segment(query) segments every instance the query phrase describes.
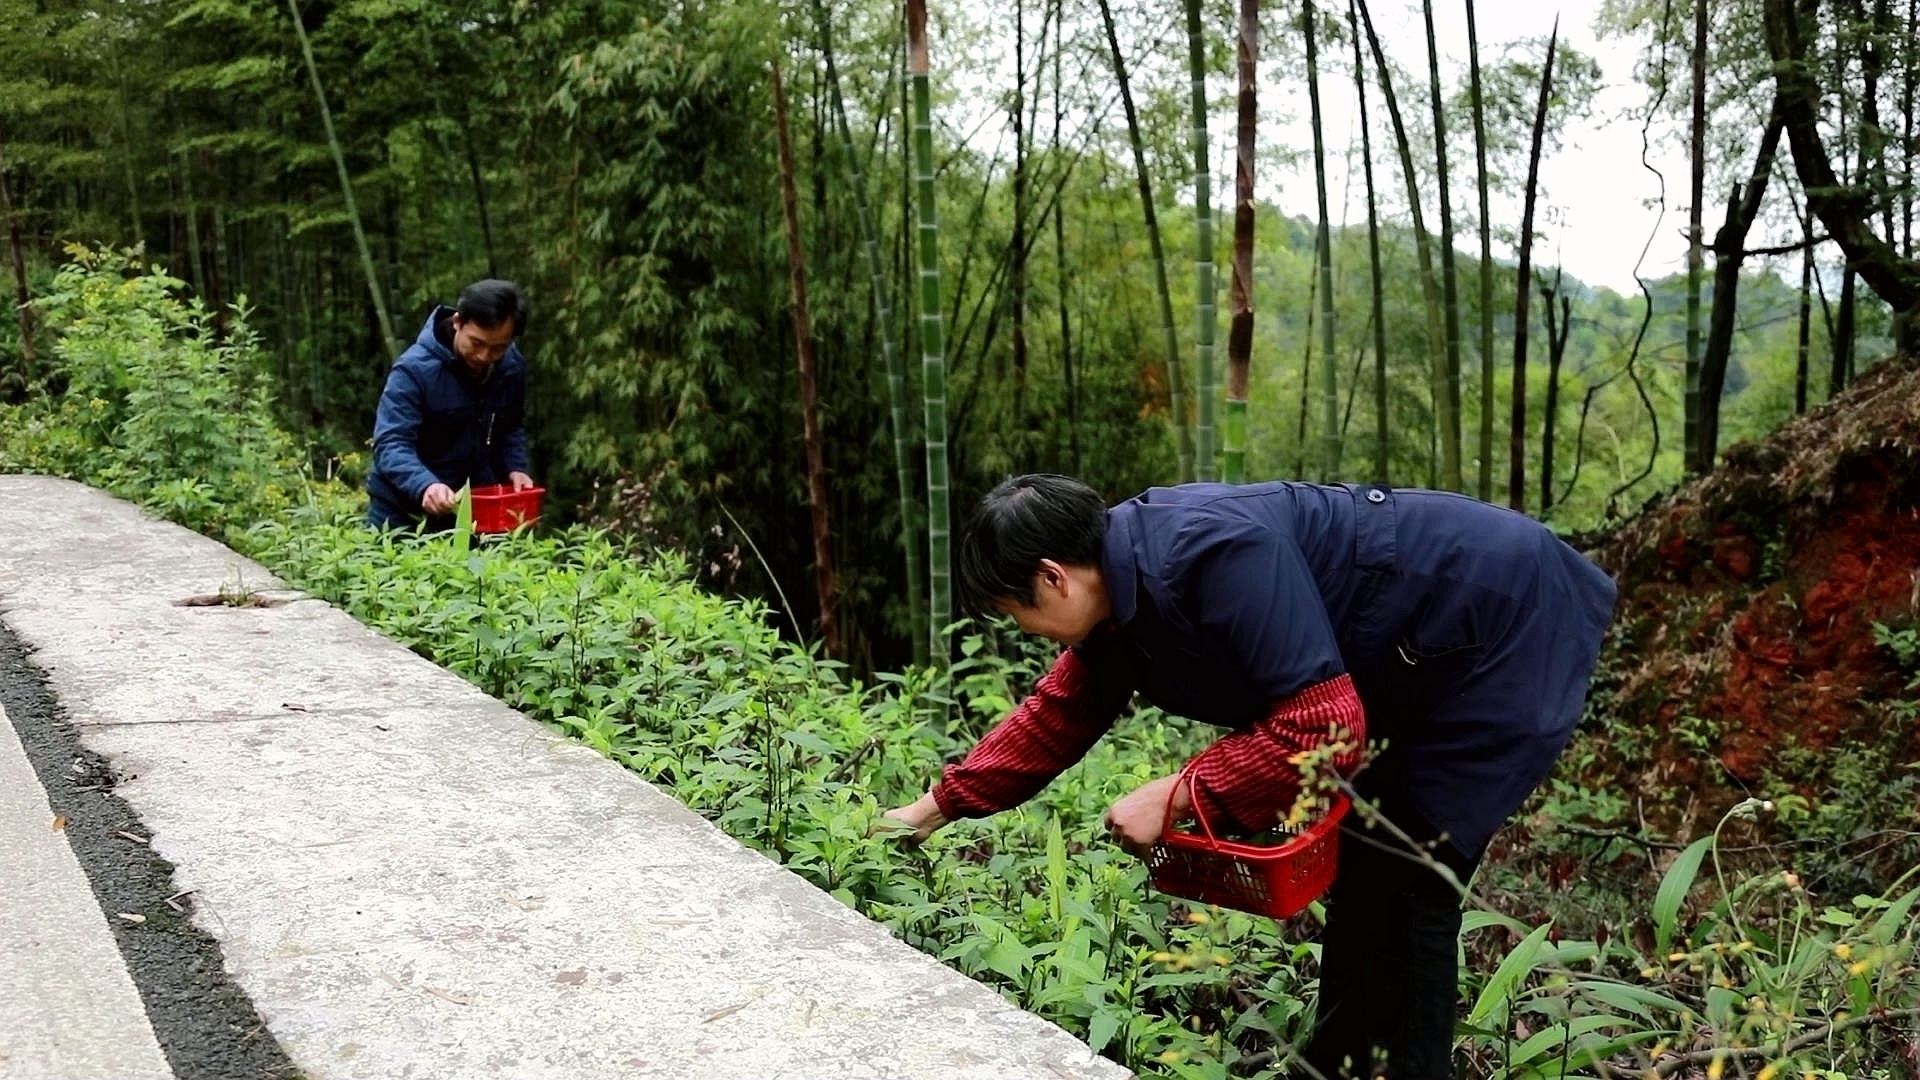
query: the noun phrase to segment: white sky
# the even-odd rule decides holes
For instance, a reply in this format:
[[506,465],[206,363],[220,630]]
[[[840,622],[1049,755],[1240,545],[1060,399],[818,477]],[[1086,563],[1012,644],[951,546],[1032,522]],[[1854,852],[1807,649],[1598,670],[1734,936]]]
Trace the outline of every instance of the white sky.
[[[1603,86],[1589,119],[1560,126],[1562,150],[1542,163],[1541,186],[1556,218],[1536,221],[1535,265],[1558,263],[1588,283],[1633,294],[1636,263],[1642,276],[1653,278],[1684,270],[1687,184],[1686,159],[1657,123],[1649,158],[1666,177],[1666,216],[1648,204],[1660,195],[1660,180],[1641,165],[1641,123],[1623,114],[1647,101],[1647,90],[1633,76],[1639,48],[1635,42],[1597,39],[1593,27],[1600,0],[1478,0],[1476,11],[1483,67],[1501,54],[1503,43],[1547,36],[1558,14],[1560,39],[1598,62]],[[1335,220],[1357,225],[1365,221],[1364,193],[1358,181],[1347,184],[1345,147],[1358,142],[1357,111],[1349,78],[1323,75],[1321,92],[1327,133],[1330,211]],[[1375,1],[1374,17],[1385,48],[1420,84],[1399,90],[1403,109],[1425,106],[1426,40],[1417,2],[1400,5]],[[1309,148],[1298,168],[1277,177],[1279,206],[1286,212],[1314,217],[1316,210],[1305,93],[1287,108],[1298,116],[1262,117],[1260,138],[1279,145]],[[1435,19],[1444,82],[1450,94],[1465,83],[1467,51],[1464,5],[1460,0],[1436,0]],[[1473,159],[1450,161],[1457,221],[1462,210],[1476,215]],[[1368,104],[1376,155],[1392,154],[1381,134],[1390,131],[1376,86],[1370,84]],[[1497,195],[1491,213],[1494,223],[1516,230],[1522,214],[1517,201],[1503,208]],[[1455,240],[1462,250],[1477,249],[1477,235],[1461,231]],[[1282,32],[1277,18],[1263,19],[1263,37]],[[1231,129],[1213,133],[1231,155]],[[1707,229],[1711,236],[1717,208],[1709,201]],[[1685,55],[1674,56],[1684,86]],[[1513,256],[1496,241],[1496,258]],[[1471,122],[1464,116],[1448,119],[1465,127]]]

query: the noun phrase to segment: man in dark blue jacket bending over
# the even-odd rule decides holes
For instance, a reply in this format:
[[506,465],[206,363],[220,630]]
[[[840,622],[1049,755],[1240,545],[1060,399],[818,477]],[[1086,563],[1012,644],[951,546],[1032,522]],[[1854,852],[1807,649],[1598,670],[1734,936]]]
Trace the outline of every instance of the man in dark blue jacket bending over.
[[1610,577],[1531,518],[1454,494],[1380,487],[1274,483],[1158,487],[1109,509],[1090,487],[1064,476],[1030,475],[1004,482],[984,499],[956,552],[960,588],[972,608],[1008,614],[1023,630],[1069,645],[1031,695],[915,803],[888,812],[923,839],[955,818],[987,816],[1022,803],[1081,757],[1138,694],[1162,710],[1229,729],[1184,769],[1140,786],[1110,807],[1108,829],[1125,848],[1146,854],[1168,821],[1194,812],[1249,834],[1270,827],[1291,805],[1316,754],[1351,775],[1368,735],[1385,746],[1354,781],[1379,814],[1348,817],[1327,909],[1315,1027],[1296,1069],[1301,1077],[1430,1080],[1452,1076],[1461,893],[1493,835],[1546,775],[1575,728],[1616,597]]
[[379,403],[374,432],[374,460],[366,481],[370,499],[367,521],[371,526],[409,528],[425,521],[429,528],[448,528],[462,485],[510,484],[515,491],[531,487],[524,424],[526,360],[514,343],[528,318],[525,301],[513,282],[487,278],[464,288],[454,309],[435,307],[413,344],[394,362]]

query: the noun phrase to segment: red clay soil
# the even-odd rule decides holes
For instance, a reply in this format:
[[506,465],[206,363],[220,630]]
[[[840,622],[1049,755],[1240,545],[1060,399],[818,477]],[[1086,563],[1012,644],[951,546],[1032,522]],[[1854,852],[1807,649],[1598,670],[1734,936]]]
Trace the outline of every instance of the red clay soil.
[[1720,467],[1651,504],[1593,553],[1622,584],[1622,600],[1605,662],[1615,721],[1648,734],[1656,760],[1618,763],[1645,784],[1690,783],[1714,805],[1732,801],[1766,776],[1781,780],[1782,751],[1796,750],[1791,778],[1814,795],[1823,778],[1805,772],[1806,762],[1830,759],[1824,751],[1859,741],[1878,743],[1908,761],[1920,761],[1920,725],[1898,720],[1892,702],[1915,697],[1890,652],[1875,643],[1874,623],[1908,628],[1920,621],[1920,363],[1895,359],[1879,365],[1834,401],[1794,420],[1768,439],[1729,448]]

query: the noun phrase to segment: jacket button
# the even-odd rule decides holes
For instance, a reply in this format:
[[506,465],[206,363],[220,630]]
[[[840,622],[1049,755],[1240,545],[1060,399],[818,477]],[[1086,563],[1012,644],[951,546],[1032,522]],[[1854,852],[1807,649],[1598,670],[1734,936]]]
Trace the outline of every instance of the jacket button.
[[1385,494],[1377,488],[1368,490],[1366,497],[1369,502],[1377,504],[1384,502],[1386,498]]

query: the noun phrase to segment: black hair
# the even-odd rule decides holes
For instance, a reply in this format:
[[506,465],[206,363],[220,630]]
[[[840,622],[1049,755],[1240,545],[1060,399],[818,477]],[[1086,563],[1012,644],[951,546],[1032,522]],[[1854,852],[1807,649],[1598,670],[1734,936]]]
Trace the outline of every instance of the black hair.
[[484,279],[468,285],[460,295],[454,310],[465,319],[487,329],[493,329],[511,320],[515,337],[523,333],[528,317],[528,309],[524,297],[513,282],[499,279]]
[[1106,505],[1098,493],[1081,481],[1057,474],[1027,474],[1004,480],[980,501],[960,538],[957,561],[959,597],[964,608],[977,614],[997,614],[996,603],[1009,599],[1028,606],[1035,602],[1034,577],[1043,558],[1067,565],[1099,565],[1106,531]]

